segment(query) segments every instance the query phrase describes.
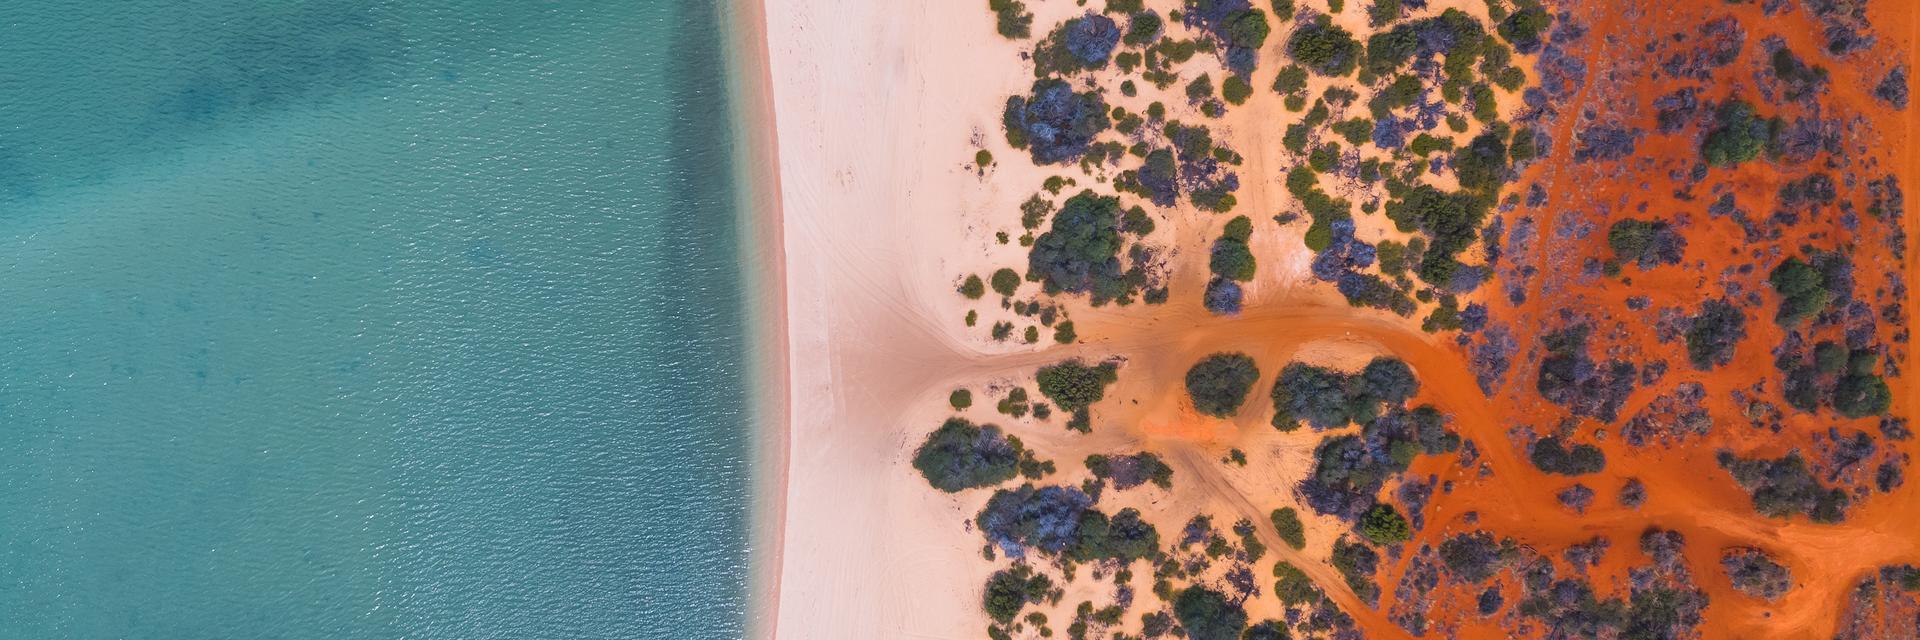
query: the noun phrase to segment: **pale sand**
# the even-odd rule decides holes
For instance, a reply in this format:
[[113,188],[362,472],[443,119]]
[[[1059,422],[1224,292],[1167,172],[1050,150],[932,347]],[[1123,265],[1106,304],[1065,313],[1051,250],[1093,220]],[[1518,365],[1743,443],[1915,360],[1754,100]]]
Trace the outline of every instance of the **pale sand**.
[[964,177],[975,147],[968,137],[999,138],[992,102],[1030,82],[1029,71],[1000,62],[1015,56],[1015,44],[993,37],[991,14],[972,2],[894,3],[872,0],[790,0],[766,5],[785,240],[791,389],[784,537],[779,547],[778,607],[760,633],[790,638],[971,637],[980,633],[975,595],[986,569],[955,560],[978,556],[979,541],[964,527],[971,509],[933,491],[904,462],[909,443],[942,418],[943,379],[966,372],[958,299],[947,282],[973,264],[1011,263],[1017,246],[995,255],[982,250],[992,235],[983,222],[989,211],[1004,211],[1026,193],[996,193],[983,181]]

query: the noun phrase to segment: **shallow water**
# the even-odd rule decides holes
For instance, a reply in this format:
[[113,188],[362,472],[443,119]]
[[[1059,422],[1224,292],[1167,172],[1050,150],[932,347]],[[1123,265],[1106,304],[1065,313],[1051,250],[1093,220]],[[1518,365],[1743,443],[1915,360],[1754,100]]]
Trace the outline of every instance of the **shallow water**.
[[743,309],[719,20],[709,2],[500,2],[439,0],[7,2],[0,86],[0,520],[0,615],[11,638],[535,638],[738,637],[744,629],[749,445]]

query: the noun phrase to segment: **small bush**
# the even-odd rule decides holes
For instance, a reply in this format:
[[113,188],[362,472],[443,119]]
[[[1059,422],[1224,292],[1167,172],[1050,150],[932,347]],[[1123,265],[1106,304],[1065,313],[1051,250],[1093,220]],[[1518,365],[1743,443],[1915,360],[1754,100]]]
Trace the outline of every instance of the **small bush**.
[[1072,321],[1064,321],[1055,326],[1054,338],[1057,343],[1062,344],[1071,344],[1077,340],[1077,334]]
[[949,401],[951,406],[956,410],[964,410],[968,408],[972,405],[972,395],[969,389],[956,389],[950,393]]
[[991,276],[991,287],[997,293],[1004,296],[1011,296],[1015,294],[1020,284],[1021,279],[1018,273],[1009,268],[1002,268],[995,271]]
[[968,299],[975,300],[980,298],[984,295],[985,287],[979,275],[969,274],[958,289],[958,292]]

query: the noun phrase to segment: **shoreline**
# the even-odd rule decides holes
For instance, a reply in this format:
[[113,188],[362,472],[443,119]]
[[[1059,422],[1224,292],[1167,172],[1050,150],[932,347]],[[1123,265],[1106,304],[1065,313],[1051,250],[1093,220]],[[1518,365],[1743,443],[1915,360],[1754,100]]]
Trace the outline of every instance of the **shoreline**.
[[786,260],[777,142],[777,125],[772,99],[771,65],[763,0],[729,0],[720,6],[725,18],[732,118],[740,125],[733,149],[736,210],[742,236],[739,246],[749,298],[749,324],[755,326],[750,338],[752,453],[748,562],[746,630],[749,638],[776,638],[785,528],[786,492],[790,432]]

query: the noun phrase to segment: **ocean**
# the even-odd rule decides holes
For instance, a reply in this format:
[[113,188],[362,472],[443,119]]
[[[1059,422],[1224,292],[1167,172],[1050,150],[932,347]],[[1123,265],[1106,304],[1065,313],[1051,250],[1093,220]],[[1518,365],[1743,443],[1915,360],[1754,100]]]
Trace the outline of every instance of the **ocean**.
[[1,637],[30,639],[731,638],[745,634],[752,450],[749,292],[745,291],[722,12],[709,0],[150,0],[4,3],[0,85],[0,603]]

